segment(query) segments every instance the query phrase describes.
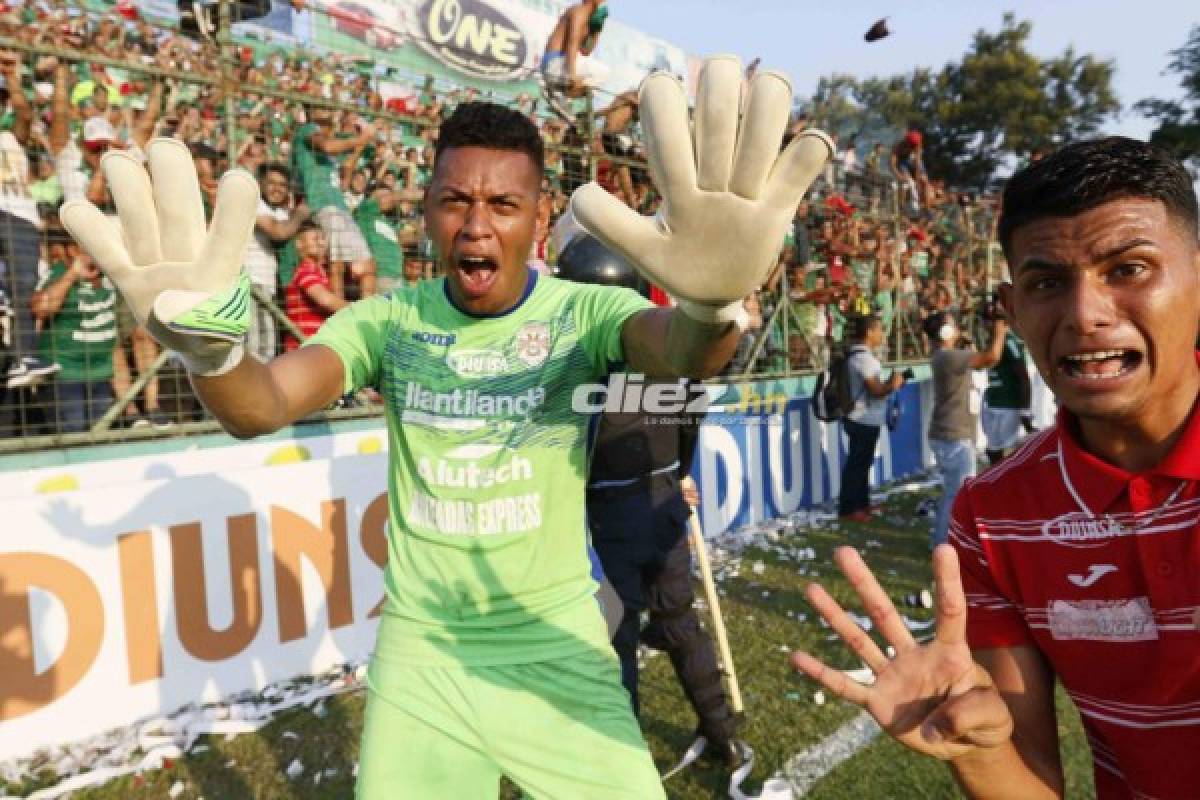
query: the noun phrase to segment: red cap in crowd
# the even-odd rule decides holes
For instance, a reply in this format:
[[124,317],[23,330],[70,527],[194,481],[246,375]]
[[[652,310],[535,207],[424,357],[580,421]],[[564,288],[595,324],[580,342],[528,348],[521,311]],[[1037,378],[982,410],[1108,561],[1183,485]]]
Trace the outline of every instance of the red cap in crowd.
[[116,131],[108,120],[102,116],[96,116],[88,119],[83,125],[83,141],[86,149],[94,153],[103,151],[116,143]]
[[849,216],[853,215],[855,211],[855,207],[851,204],[840,194],[832,194],[826,200],[826,206],[832,210],[845,216]]

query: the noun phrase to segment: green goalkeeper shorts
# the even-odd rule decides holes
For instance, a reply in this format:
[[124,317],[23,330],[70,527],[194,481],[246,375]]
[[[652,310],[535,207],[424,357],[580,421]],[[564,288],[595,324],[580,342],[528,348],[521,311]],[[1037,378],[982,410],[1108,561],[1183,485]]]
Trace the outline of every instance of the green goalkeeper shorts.
[[446,800],[492,800],[498,796],[500,775],[508,776],[531,800],[652,800],[666,796],[620,679],[618,661],[612,652],[589,651],[579,655],[542,662],[496,666],[400,666],[372,661],[357,784],[358,800]]

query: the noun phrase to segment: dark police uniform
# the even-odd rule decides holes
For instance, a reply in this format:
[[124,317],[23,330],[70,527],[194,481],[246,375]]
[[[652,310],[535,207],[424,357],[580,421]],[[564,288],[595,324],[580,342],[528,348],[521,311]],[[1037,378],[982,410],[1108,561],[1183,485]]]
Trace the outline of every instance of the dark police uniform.
[[[622,679],[638,711],[637,649],[639,640],[668,654],[684,692],[699,718],[699,732],[723,750],[734,737],[736,721],[727,702],[712,641],[701,628],[693,603],[688,527],[690,511],[681,494],[680,481],[690,470],[698,435],[699,418],[694,415],[605,412],[599,418],[594,440],[587,495],[587,510],[593,545],[605,573],[626,608],[613,642],[621,661]],[[649,611],[649,624],[641,629],[640,611]]]

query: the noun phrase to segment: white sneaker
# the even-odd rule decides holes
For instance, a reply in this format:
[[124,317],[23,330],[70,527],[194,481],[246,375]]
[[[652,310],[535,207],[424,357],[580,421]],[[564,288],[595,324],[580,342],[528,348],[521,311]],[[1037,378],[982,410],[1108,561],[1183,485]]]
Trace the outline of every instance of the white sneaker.
[[32,357],[24,357],[10,365],[6,378],[6,387],[10,389],[32,386],[42,382],[52,375],[60,371],[61,367],[59,364]]

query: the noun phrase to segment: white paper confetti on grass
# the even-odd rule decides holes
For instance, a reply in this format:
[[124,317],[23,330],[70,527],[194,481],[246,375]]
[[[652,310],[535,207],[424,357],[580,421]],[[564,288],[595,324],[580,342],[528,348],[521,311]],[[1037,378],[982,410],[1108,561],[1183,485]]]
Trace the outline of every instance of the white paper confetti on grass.
[[857,683],[864,685],[873,685],[875,681],[876,677],[873,671],[866,667],[854,670],[845,670],[843,671],[849,678]]
[[176,781],[170,788],[168,791],[168,795],[172,798],[176,798],[184,792],[185,788],[185,784],[181,781]]
[[935,620],[933,619],[922,621],[914,620],[902,615],[902,618],[905,625],[910,631],[922,631],[927,629],[935,624]]
[[[222,703],[200,707],[189,706],[168,715],[160,715],[80,741],[46,749],[32,758],[0,764],[0,773],[9,784],[16,784],[35,779],[47,768],[63,767],[60,782],[30,794],[26,800],[55,800],[80,789],[100,785],[125,775],[161,769],[165,761],[179,759],[193,750],[199,737],[205,735],[224,735],[226,739],[259,730],[281,711],[297,706],[310,706],[330,696],[363,687],[356,676],[365,674],[366,662],[354,662],[331,668],[317,675],[301,677],[269,686],[260,691],[242,693]],[[237,764],[231,760],[226,763],[227,768]]]
[[294,780],[302,775],[304,771],[304,767],[300,759],[296,757],[288,766],[285,771],[285,773],[290,780]]
[[865,631],[870,631],[873,629],[874,625],[873,621],[867,616],[859,615],[852,611],[847,611],[847,613],[856,624]]

